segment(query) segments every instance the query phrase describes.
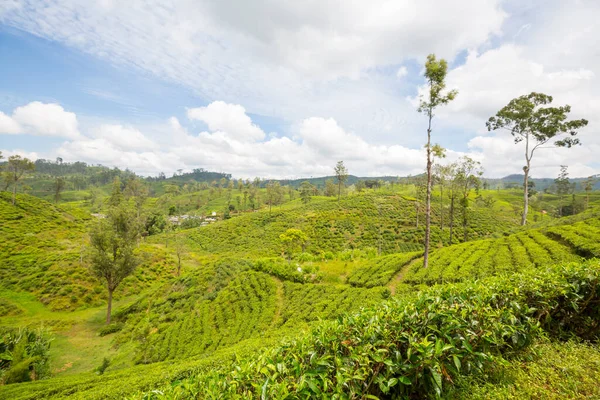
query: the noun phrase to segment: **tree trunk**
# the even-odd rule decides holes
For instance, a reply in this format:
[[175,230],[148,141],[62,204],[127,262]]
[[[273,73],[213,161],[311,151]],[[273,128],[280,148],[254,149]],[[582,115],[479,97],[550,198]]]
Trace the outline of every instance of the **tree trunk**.
[[177,255],[178,261],[177,276],[180,276],[181,266],[181,255],[179,254]]
[[430,109],[429,118],[429,124],[427,132],[428,139],[427,142],[427,178],[426,201],[426,220],[425,241],[424,258],[424,262],[423,267],[426,268],[428,267],[428,261],[430,242],[430,234],[431,212],[431,179],[432,171],[431,148],[431,125],[432,115]]
[[450,227],[449,238],[449,243],[451,246],[452,242],[453,231],[454,219],[454,201],[455,199],[453,195],[451,196],[450,215],[450,224],[449,229]]
[[528,207],[528,180],[530,168],[529,145],[529,136],[527,136],[526,141],[526,166],[522,169],[524,169],[524,206],[521,223],[522,226],[525,226],[527,221]]
[[443,230],[443,186],[440,182],[440,229]]
[[341,195],[341,180],[339,180],[338,185],[338,203],[339,203]]
[[107,325],[111,323],[111,317],[112,303],[113,289],[109,289],[108,292],[108,299],[107,312],[106,323]]
[[464,198],[465,203],[463,206],[463,235],[464,235],[463,240],[465,243],[468,239],[468,230],[467,232],[468,219],[467,215],[468,209],[468,199]]
[[13,183],[13,190],[12,205],[15,205],[16,197],[16,193],[17,185],[16,181],[14,182]]

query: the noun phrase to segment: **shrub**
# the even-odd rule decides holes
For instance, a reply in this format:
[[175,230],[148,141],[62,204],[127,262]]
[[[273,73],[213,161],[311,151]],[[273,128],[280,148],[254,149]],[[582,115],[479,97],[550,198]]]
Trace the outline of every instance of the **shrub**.
[[109,367],[110,363],[110,360],[105,357],[104,356],[102,363],[96,370],[99,375],[100,375],[104,374],[105,370]]
[[99,332],[99,336],[104,336],[121,331],[123,328],[123,324],[121,323],[112,323],[110,324],[102,327]]
[[[596,262],[494,278],[479,282],[448,285],[432,288],[410,300],[393,299],[378,307],[343,317],[336,321],[322,322],[306,337],[263,352],[250,358],[240,360],[231,366],[210,370],[165,389],[164,396],[169,397],[171,391],[181,397],[210,398],[291,398],[322,398],[337,395],[345,398],[392,397],[438,397],[448,393],[461,376],[485,371],[498,360],[528,347],[544,330],[551,336],[560,338],[576,336],[595,340],[599,338],[600,304],[600,264]],[[155,397],[161,397],[162,392],[155,391]]]

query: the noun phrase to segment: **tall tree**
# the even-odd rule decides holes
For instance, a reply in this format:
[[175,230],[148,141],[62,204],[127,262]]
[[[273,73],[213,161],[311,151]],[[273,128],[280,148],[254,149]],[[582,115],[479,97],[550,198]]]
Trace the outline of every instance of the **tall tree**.
[[501,129],[508,130],[513,137],[515,143],[525,142],[525,160],[523,189],[524,187],[524,206],[520,225],[526,225],[529,201],[528,191],[529,187],[528,182],[532,159],[536,150],[542,147],[554,140],[553,145],[557,147],[565,147],[569,148],[580,143],[579,139],[575,137],[579,129],[587,125],[588,121],[584,119],[572,120],[566,120],[572,108],[568,105],[557,107],[545,106],[551,104],[553,100],[552,96],[541,93],[533,92],[528,95],[521,96],[512,100],[485,123],[489,131]]
[[312,185],[307,181],[302,182],[302,183],[300,187],[300,197],[303,204],[308,204],[311,200],[311,199],[313,192],[313,185]]
[[35,165],[32,161],[27,158],[23,158],[19,155],[13,155],[8,158],[8,160],[5,171],[5,177],[7,189],[11,184],[13,187],[13,191],[12,204],[14,205],[16,201],[16,194],[19,183],[21,179],[25,174],[34,170],[35,169]]
[[61,198],[61,194],[65,187],[65,179],[61,177],[56,177],[52,187],[54,196],[54,201],[57,205]]
[[427,180],[426,195],[426,223],[425,238],[424,261],[424,268],[428,267],[430,241],[431,209],[432,170],[433,160],[433,147],[431,143],[432,123],[435,111],[439,107],[447,104],[455,98],[458,92],[455,90],[445,91],[446,86],[447,62],[443,59],[437,60],[434,54],[430,54],[427,58],[425,65],[425,76],[427,83],[427,94],[421,97],[418,111],[425,114],[428,120],[426,151],[427,160],[426,167]]
[[347,181],[348,177],[348,171],[343,162],[344,161],[338,161],[335,167],[334,168],[336,178],[338,185],[338,202],[340,201],[341,193],[341,189],[345,182]]
[[105,282],[108,291],[106,324],[110,324],[111,319],[112,301],[114,291],[124,279],[134,271],[140,261],[135,252],[137,240],[140,233],[140,227],[134,212],[123,203],[110,208],[106,218],[99,219],[90,231],[90,242],[91,246],[90,257],[90,270],[93,275]]

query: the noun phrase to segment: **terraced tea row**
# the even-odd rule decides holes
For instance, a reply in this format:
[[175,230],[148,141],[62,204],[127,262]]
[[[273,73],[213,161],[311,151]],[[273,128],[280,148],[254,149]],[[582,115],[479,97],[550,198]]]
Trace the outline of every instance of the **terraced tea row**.
[[429,267],[424,269],[422,259],[414,263],[404,277],[404,282],[414,284],[431,284],[460,281],[468,279],[475,279],[505,273],[512,273],[527,269],[580,260],[574,249],[559,242],[551,239],[538,230],[531,230],[497,239],[490,239],[467,243],[437,250],[432,253]]

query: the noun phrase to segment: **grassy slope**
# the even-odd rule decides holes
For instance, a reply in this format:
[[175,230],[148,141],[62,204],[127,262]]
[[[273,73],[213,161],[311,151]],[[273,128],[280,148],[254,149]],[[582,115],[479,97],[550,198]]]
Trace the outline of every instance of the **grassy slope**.
[[[413,228],[414,210],[412,203],[398,195],[382,193],[343,198],[342,210],[334,199],[316,198],[310,205],[302,205],[297,201],[289,202],[271,212],[249,213],[211,226],[182,232],[190,237],[192,250],[186,257],[186,275],[192,276],[208,269],[206,260],[218,258],[212,253],[245,256],[273,255],[279,252],[278,235],[289,227],[299,226],[319,238],[318,244],[312,243],[309,249],[315,252],[319,250],[342,251],[350,247],[375,247],[378,243],[379,225],[385,242],[384,252],[400,251],[400,243],[420,240],[421,231]],[[40,322],[56,324],[57,337],[53,351],[55,372],[61,375],[90,370],[106,355],[113,358],[113,366],[108,370],[131,366],[131,357],[139,350],[135,342],[123,340],[126,334],[139,329],[139,320],[123,318],[127,328],[120,334],[98,338],[96,334],[101,325],[104,308],[86,304],[76,312],[52,312],[33,297],[14,290],[31,289],[40,298],[35,281],[28,287],[4,277],[2,283],[9,291],[4,292],[9,304],[23,310],[21,314],[0,319],[1,324],[35,324]],[[407,263],[382,263],[377,259],[342,259],[313,262],[325,273],[324,285],[302,285],[275,280],[275,311],[267,322],[273,334],[261,337],[260,342],[288,334],[284,325],[293,328],[320,317],[331,318],[339,311],[351,310],[368,303],[355,300],[364,295],[371,300],[381,299],[381,289],[373,294],[358,287],[353,293],[348,286],[338,284],[354,276],[356,271],[369,270],[373,278],[362,279],[366,284],[354,286],[377,286],[382,289]],[[27,211],[25,204],[37,201],[22,195],[21,218],[2,228],[8,233],[23,231],[50,243],[44,250],[60,255],[77,249],[74,238],[85,229],[85,213],[76,214],[77,207],[56,208],[46,203]],[[173,268],[172,249],[163,249],[163,238],[157,237],[144,247],[153,257],[130,282],[135,291],[124,290],[122,297],[128,294],[159,293],[156,297],[167,301],[165,305],[186,303],[180,298],[168,300],[170,295],[181,292],[177,278],[171,278]],[[509,230],[515,219],[508,200],[500,198],[489,212],[481,209],[471,236],[493,234],[496,228]],[[14,251],[6,259],[24,254],[45,261],[35,249],[36,237],[29,244],[21,242],[20,235],[14,235],[8,243]],[[181,333],[188,327],[182,319],[161,322],[149,330],[156,329],[156,343],[162,343],[170,330]],[[156,364],[156,368],[147,368],[155,383],[164,372],[174,368],[168,364]],[[201,309],[203,301],[191,295],[187,307]],[[24,270],[23,276],[35,275],[44,282],[49,274]],[[2,215],[11,215],[5,199],[0,201]],[[187,310],[177,307],[152,319],[160,321],[161,316]],[[47,270],[63,270],[74,266],[52,264]],[[88,373],[72,379],[99,380]],[[64,302],[70,293],[54,293],[56,298]],[[348,306],[331,305],[338,299],[346,299]],[[124,305],[139,303],[138,297],[131,297]],[[384,212],[379,213],[373,205],[379,201]],[[59,243],[55,240],[66,234],[72,236]],[[225,305],[231,303],[230,296],[219,303]],[[190,356],[184,352],[171,358]],[[387,265],[383,271],[378,268],[378,263]],[[120,349],[111,348],[116,339]],[[70,278],[73,274],[62,274],[60,278]],[[68,387],[70,378],[60,384]],[[238,336],[238,340],[257,336]],[[503,222],[498,225],[493,224],[499,218]],[[22,224],[23,220],[30,220],[26,226]],[[47,388],[55,384],[50,379]],[[45,383],[35,383],[42,389]],[[42,208],[45,215],[38,215]]]

